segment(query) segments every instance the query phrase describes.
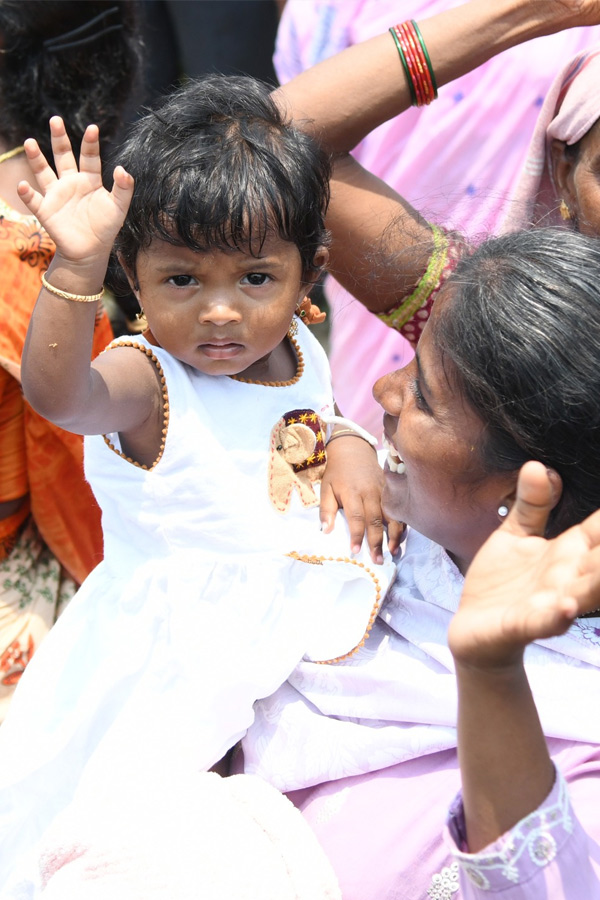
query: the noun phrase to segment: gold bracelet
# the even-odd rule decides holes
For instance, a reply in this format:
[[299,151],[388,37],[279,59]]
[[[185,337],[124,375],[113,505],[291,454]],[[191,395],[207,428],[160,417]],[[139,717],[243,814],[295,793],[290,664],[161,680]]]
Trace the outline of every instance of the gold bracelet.
[[70,293],[59,289],[49,283],[46,278],[44,273],[42,273],[41,279],[43,287],[49,292],[61,298],[71,301],[92,303],[101,300],[104,294],[104,286],[97,294],[91,295],[82,295]]
[[349,428],[344,430],[340,430],[333,433],[326,443],[326,447],[334,440],[339,437],[344,436],[353,436],[358,438],[368,443],[372,446],[370,441],[365,437],[358,432]]

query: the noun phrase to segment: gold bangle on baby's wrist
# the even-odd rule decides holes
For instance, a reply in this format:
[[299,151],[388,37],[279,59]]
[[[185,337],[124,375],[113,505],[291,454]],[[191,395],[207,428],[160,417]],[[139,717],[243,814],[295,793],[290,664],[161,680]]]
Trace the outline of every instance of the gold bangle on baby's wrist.
[[327,441],[326,446],[328,446],[331,442],[337,438],[344,436],[353,436],[359,438],[364,441],[368,443],[372,446],[371,442],[365,437],[363,435],[352,429],[345,429],[334,432]]
[[333,426],[342,426],[332,433],[326,442],[328,444],[337,437],[348,436],[355,436],[360,438],[368,443],[376,450],[378,442],[376,438],[356,423],[339,415],[327,416],[329,415],[321,415],[322,420],[325,424]]
[[97,294],[89,295],[82,295],[70,293],[57,288],[49,283],[46,278],[44,273],[42,273],[41,279],[43,287],[52,294],[66,300],[78,302],[88,302],[88,303],[100,301],[104,294],[104,286]]

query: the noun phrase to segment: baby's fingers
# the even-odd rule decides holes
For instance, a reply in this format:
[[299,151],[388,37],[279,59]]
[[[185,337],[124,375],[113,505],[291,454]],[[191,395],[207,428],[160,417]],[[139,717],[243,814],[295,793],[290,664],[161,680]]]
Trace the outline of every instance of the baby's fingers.
[[76,160],[72,150],[71,144],[62,118],[58,116],[53,116],[50,120],[51,141],[55,166],[57,172],[60,177],[72,172],[76,173],[78,169]]
[[84,133],[81,144],[80,157],[80,171],[83,173],[101,176],[102,167],[100,153],[99,130],[96,125],[88,125]]
[[27,181],[20,181],[17,186],[17,192],[20,198],[25,204],[33,215],[37,217],[39,209],[43,201],[43,197],[39,192],[35,191]]
[[[24,141],[24,148],[30,169],[42,191],[46,191],[57,179],[56,174],[49,164],[35,139],[30,138]],[[22,196],[20,192],[18,196]]]
[[334,491],[329,483],[323,482],[321,486],[320,497],[320,517],[322,530],[326,533],[330,533],[333,529],[336,515],[340,507],[338,500]]
[[369,510],[365,507],[367,541],[371,554],[372,561],[378,564],[383,564],[383,542],[384,526],[380,507],[378,503],[376,509]]
[[391,521],[387,523],[388,548],[390,553],[394,556],[399,550],[402,542],[406,534],[406,527],[405,523],[396,521]]
[[363,497],[354,493],[349,500],[344,503],[344,511],[349,527],[352,553],[359,553],[365,533],[372,560],[377,564],[383,564],[383,543],[384,525],[379,497],[377,493]]
[[114,171],[113,176],[113,185],[111,194],[117,206],[126,214],[130,204],[133,194],[134,186],[134,178],[121,166],[117,166]]

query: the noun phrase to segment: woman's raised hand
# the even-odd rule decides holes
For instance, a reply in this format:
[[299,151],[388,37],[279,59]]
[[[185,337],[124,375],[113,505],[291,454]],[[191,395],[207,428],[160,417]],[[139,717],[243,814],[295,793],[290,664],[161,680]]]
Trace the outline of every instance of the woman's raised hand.
[[[564,9],[568,15],[575,20],[570,24],[579,26],[590,25],[594,25],[600,23],[600,0],[553,0],[553,5],[560,9]],[[548,0],[541,0],[542,4]]]
[[25,141],[25,151],[39,190],[35,190],[26,180],[17,185],[19,196],[48,232],[56,244],[59,255],[76,266],[96,263],[100,259],[106,260],[127,213],[133,192],[133,179],[120,165],[115,169],[113,189],[109,192],[103,187],[99,146],[99,131],[96,125],[88,125],[83,138],[78,166],[62,119],[57,116],[50,120],[51,140],[57,174],[52,170],[34,138]]
[[505,522],[488,539],[476,555],[468,570],[459,609],[451,623],[448,636],[450,648],[456,661],[466,666],[488,670],[520,663],[525,646],[534,640],[559,635],[567,630],[576,616],[600,607],[600,511],[552,540],[542,537],[553,504],[554,486],[559,480],[555,473],[549,474],[542,464],[529,461],[520,471],[516,500]]

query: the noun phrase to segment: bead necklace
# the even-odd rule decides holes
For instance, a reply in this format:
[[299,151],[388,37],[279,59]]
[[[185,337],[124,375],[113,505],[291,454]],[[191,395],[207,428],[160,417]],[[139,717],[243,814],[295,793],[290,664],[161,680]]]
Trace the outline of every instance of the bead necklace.
[[24,146],[20,145],[10,150],[0,154],[0,163],[5,161],[18,155],[19,154],[24,152]]
[[305,365],[302,352],[295,338],[289,333],[288,338],[294,350],[297,361],[297,368],[294,377],[286,381],[263,381],[250,379],[237,375],[228,376],[232,379],[244,383],[266,386],[281,387],[289,386],[298,382],[303,373]]

